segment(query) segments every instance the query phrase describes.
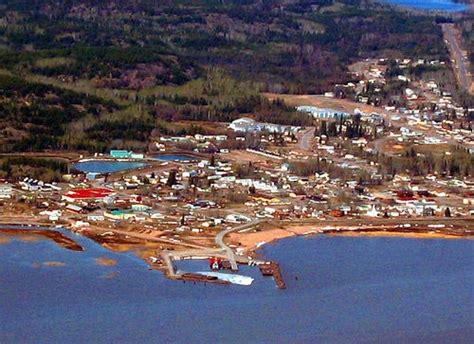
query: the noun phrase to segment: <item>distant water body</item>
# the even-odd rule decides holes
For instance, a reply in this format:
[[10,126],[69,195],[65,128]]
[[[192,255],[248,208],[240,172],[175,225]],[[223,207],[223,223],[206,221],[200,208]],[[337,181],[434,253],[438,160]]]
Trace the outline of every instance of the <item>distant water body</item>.
[[453,1],[449,0],[382,0],[382,1],[395,5],[412,8],[420,10],[436,11],[440,11],[455,12],[464,11],[468,9],[468,5],[461,3],[457,3]]
[[87,173],[112,173],[124,171],[131,170],[146,166],[146,163],[129,161],[123,161],[101,160],[91,160],[89,161],[85,161],[79,162],[74,164],[73,167],[78,170]]
[[456,2],[449,0],[382,0],[383,1],[395,5],[414,8],[419,10],[434,11],[438,11],[457,12],[464,11],[468,9],[468,5],[462,3]]
[[[243,267],[239,273],[256,278],[252,286],[216,286],[168,281],[157,271],[148,271],[145,263],[131,254],[110,252],[86,238],[73,236],[86,250],[82,252],[68,251],[49,241],[34,241],[0,235],[0,343],[7,343],[116,343],[192,343],[223,342],[227,343],[296,342],[352,343],[371,342],[396,343],[472,342],[474,335],[474,242],[469,240],[424,240],[393,238],[368,238],[318,237],[289,239],[264,247],[262,254],[280,262],[288,285],[286,290],[277,290],[272,279],[261,277],[256,267]],[[207,268],[206,262],[187,261],[179,265],[179,269]],[[98,266],[96,258],[116,259],[117,266]],[[63,262],[66,266],[48,266],[47,261]]]

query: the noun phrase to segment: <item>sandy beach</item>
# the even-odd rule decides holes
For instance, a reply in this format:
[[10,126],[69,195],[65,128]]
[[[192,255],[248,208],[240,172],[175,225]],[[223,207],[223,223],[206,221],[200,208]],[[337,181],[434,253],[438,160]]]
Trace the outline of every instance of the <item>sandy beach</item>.
[[244,249],[246,253],[251,254],[262,245],[286,238],[298,236],[311,235],[345,236],[358,237],[392,237],[422,239],[472,239],[474,236],[471,232],[449,228],[434,229],[427,226],[417,227],[398,228],[393,226],[339,226],[335,227],[318,225],[307,225],[288,225],[282,228],[263,228],[259,230],[231,233],[228,238],[230,242],[239,247]]

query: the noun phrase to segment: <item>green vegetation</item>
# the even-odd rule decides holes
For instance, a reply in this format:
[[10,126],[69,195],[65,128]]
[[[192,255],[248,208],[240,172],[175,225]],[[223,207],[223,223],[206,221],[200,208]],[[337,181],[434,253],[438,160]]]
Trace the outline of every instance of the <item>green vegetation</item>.
[[450,147],[449,155],[442,154],[441,152],[424,151],[419,147],[413,147],[408,150],[401,156],[391,157],[393,156],[376,155],[373,161],[378,162],[381,169],[382,174],[388,176],[398,173],[407,173],[413,176],[420,176],[432,174],[455,177],[468,177],[474,175],[474,156],[465,149],[458,147]]
[[0,139],[2,143],[0,148],[2,152],[69,148],[66,142],[62,142],[61,138],[66,132],[66,125],[87,115],[98,117],[102,113],[118,110],[118,106],[112,102],[66,90],[38,83],[31,83],[17,77],[0,74]]
[[68,163],[63,161],[48,159],[25,157],[7,157],[5,158],[0,158],[0,176],[10,179],[20,180],[26,177],[32,178],[46,182],[57,182],[61,180],[63,174],[67,173],[68,169]]
[[267,1],[245,0],[154,1],[150,0],[75,0],[59,2],[51,0],[34,2],[6,0],[0,7],[0,70],[5,71],[1,79],[0,106],[2,122],[0,130],[1,152],[53,149],[87,150],[103,152],[111,148],[145,150],[151,139],[163,134],[183,134],[210,129],[189,122],[228,122],[241,116],[250,116],[260,121],[305,126],[311,121],[279,101],[270,102],[258,95],[261,91],[303,93],[320,93],[352,79],[345,66],[364,57],[386,56],[448,59],[440,29],[434,17],[395,12],[382,5],[356,0],[273,0]]

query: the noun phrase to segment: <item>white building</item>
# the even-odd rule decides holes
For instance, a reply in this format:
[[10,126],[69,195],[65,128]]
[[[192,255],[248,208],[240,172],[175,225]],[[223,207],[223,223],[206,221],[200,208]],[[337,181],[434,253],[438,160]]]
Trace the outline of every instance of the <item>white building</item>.
[[266,123],[258,122],[250,118],[245,117],[233,121],[228,127],[236,132],[248,133],[246,132],[253,132],[266,131],[274,133],[275,132],[281,133],[290,132],[296,132],[301,128],[294,126],[287,126],[276,124],[270,123]]
[[11,185],[9,184],[0,184],[0,199],[11,199],[13,194],[13,189]]
[[350,117],[352,116],[348,113],[341,111],[330,109],[320,108],[312,106],[297,106],[296,110],[301,112],[305,112],[309,114],[313,117],[319,119],[345,119]]

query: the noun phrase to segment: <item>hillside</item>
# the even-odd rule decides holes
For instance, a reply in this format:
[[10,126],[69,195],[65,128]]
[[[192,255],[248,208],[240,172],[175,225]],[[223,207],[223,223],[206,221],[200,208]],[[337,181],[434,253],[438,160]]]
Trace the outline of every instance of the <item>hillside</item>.
[[[27,150],[48,148],[102,150],[112,147],[144,147],[151,134],[177,132],[176,121],[230,121],[240,114],[252,113],[257,117],[272,113],[276,122],[288,122],[292,111],[280,103],[270,104],[258,96],[261,91],[281,93],[320,93],[352,79],[347,67],[351,63],[368,57],[410,57],[449,60],[440,29],[433,17],[397,12],[386,6],[363,0],[276,0],[269,1],[243,0],[160,1],[144,0],[72,0],[64,1],[42,0],[33,2],[7,0],[0,7],[0,69],[30,82],[47,84],[53,87],[86,94],[120,105],[120,109],[107,109],[108,115],[86,116],[90,111],[69,114],[56,124],[62,128],[43,134],[55,136],[49,144],[24,143],[23,139],[8,145],[6,150]],[[10,105],[21,111],[21,103],[14,100]],[[183,125],[178,130],[193,131],[189,126]],[[36,102],[43,103],[41,96]]]

